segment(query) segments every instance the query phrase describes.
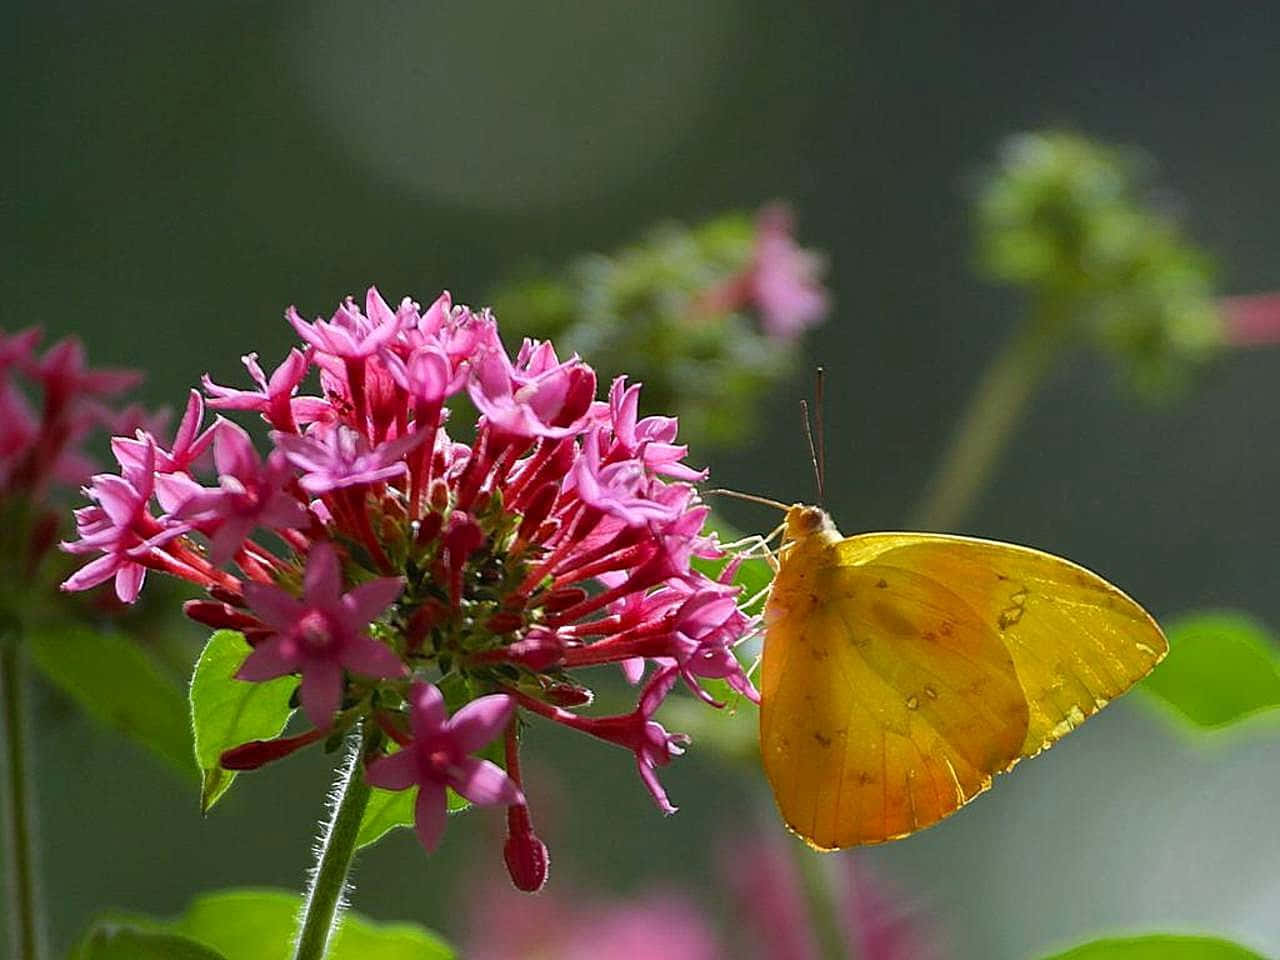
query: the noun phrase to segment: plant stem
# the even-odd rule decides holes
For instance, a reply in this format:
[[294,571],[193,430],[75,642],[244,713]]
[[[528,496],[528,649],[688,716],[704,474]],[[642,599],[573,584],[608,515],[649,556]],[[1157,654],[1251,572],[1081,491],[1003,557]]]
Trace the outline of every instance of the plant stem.
[[1021,324],[989,365],[949,441],[944,457],[910,523],[910,529],[947,530],[956,527],[967,515],[1025,412],[1033,392],[1049,369],[1062,342],[1056,325],[1046,315]]
[[16,630],[0,628],[0,697],[3,701],[4,731],[7,748],[6,767],[7,801],[5,805],[6,848],[8,864],[8,918],[12,955],[19,960],[38,960],[41,954],[41,921],[36,889],[34,846],[34,826],[31,820],[31,786],[28,781],[28,765],[19,643]]
[[851,956],[844,932],[839,922],[836,893],[827,854],[819,854],[797,839],[790,843],[794,861],[807,907],[811,926],[817,940],[820,956],[826,960],[847,960]]
[[334,787],[334,811],[321,839],[317,865],[309,886],[304,904],[294,960],[321,960],[325,957],[331,936],[337,927],[342,900],[353,859],[360,824],[371,793],[371,788],[363,776],[363,738],[358,732],[352,735],[347,766],[340,772]]

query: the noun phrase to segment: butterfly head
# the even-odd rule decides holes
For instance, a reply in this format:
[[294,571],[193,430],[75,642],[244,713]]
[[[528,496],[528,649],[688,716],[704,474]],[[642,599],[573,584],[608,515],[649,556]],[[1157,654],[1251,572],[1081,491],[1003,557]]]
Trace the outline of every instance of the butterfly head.
[[819,507],[803,504],[794,504],[788,510],[786,516],[784,542],[795,542],[802,541],[819,534],[840,537],[829,515]]

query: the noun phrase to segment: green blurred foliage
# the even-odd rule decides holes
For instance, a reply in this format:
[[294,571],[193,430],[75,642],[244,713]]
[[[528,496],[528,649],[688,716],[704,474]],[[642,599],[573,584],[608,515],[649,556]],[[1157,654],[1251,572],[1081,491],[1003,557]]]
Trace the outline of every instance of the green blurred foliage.
[[187,704],[182,691],[148,649],[116,632],[104,632],[85,625],[62,623],[28,631],[25,639],[29,657],[42,675],[97,721],[144,746],[186,776],[195,775],[193,747]]
[[1193,612],[1171,622],[1166,630],[1170,643],[1170,654],[1140,686],[1151,699],[1163,705],[1182,722],[1180,726],[1200,731],[1225,727],[1280,707],[1280,658],[1274,637],[1259,621],[1242,612],[1225,610]]
[[146,930],[107,921],[97,924],[69,954],[69,960],[228,960],[223,955],[187,938],[171,934]]
[[[257,889],[231,889],[198,896],[180,917],[166,921],[115,912],[97,921],[71,955],[70,960],[160,960],[198,960],[221,957],[227,960],[280,960],[293,940],[301,898],[289,892]],[[327,960],[451,960],[456,954],[445,942],[421,927],[412,924],[378,925],[353,912],[346,912],[327,952]],[[155,952],[156,935],[184,939],[174,953]],[[99,944],[139,944],[139,952],[94,952]]]
[[694,227],[670,222],[653,230],[639,243],[611,255],[592,253],[577,257],[559,277],[538,277],[509,285],[491,299],[505,331],[554,341],[561,352],[577,351],[596,368],[603,384],[624,373],[634,382],[643,383],[642,412],[678,416],[682,439],[696,448],[734,444],[752,435],[767,388],[795,367],[798,352],[793,342],[766,334],[751,313],[717,304],[717,294],[750,266],[756,233],[752,220],[744,214],[728,214]]
[[985,177],[975,201],[979,269],[990,279],[1022,288],[1031,305],[1031,322],[1046,325],[1071,344],[1088,344],[1112,358],[1127,381],[1143,396],[1159,398],[1185,385],[1191,372],[1211,358],[1223,343],[1223,320],[1215,298],[1213,269],[1206,255],[1189,240],[1150,187],[1152,163],[1135,150],[1112,147],[1073,133],[1047,131],[1020,134],[1005,141],[997,166]]
[[1232,942],[1212,937],[1188,936],[1169,934],[1151,934],[1129,938],[1110,938],[1094,941],[1048,957],[1043,960],[1266,960],[1262,955]]
[[299,680],[291,675],[256,684],[237,680],[234,676],[252,650],[243,635],[232,630],[219,630],[213,634],[196,664],[190,688],[190,723],[194,733],[194,752],[202,777],[201,810],[206,813],[231,786],[237,774],[222,768],[219,760],[224,751],[252,740],[274,738],[282,732],[293,710],[290,702]]

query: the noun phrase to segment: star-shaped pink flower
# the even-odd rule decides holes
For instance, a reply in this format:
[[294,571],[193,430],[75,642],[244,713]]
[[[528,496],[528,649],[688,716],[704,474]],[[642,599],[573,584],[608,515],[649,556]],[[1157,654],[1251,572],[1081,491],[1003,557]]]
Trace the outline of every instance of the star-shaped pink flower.
[[397,598],[405,586],[402,578],[379,578],[342,594],[342,575],[336,550],[327,541],[313,546],[304,575],[303,595],[300,599],[280,587],[247,581],[242,589],[249,606],[274,632],[257,645],[236,674],[240,680],[261,681],[300,671],[302,706],[309,720],[317,727],[328,727],[341,702],[344,669],[372,677],[382,678],[405,675],[408,670],[393,649],[367,636],[366,627]]
[[512,697],[501,693],[477,698],[448,718],[443,696],[433,684],[416,683],[410,691],[412,739],[398,752],[371,762],[366,775],[371,784],[391,791],[419,787],[415,808],[415,829],[422,845],[429,853],[437,847],[445,828],[447,813],[447,786],[476,805],[510,805],[524,802],[520,789],[499,766],[471,755],[495,739],[511,718],[516,706]]

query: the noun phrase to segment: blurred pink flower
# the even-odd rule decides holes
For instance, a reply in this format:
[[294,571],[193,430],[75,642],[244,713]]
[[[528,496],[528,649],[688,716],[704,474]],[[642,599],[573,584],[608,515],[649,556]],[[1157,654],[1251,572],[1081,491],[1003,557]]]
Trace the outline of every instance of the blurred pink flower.
[[829,297],[819,280],[825,264],[820,256],[800,248],[795,242],[793,232],[793,217],[789,208],[781,204],[773,204],[764,208],[758,216],[756,246],[748,283],[750,300],[761,313],[765,330],[776,338],[791,339],[823,319],[829,308]]
[[[795,858],[785,845],[801,843],[774,830],[761,830],[745,842],[734,842],[722,855],[722,872],[743,922],[738,929],[740,949],[735,955],[746,960],[825,960],[821,954]],[[857,855],[846,853],[833,854],[838,917],[850,960],[941,960],[945,956],[928,926],[923,921],[919,904],[902,900],[865,868],[856,864]]]
[[536,897],[521,896],[504,885],[495,884],[472,899],[472,932],[466,943],[465,955],[471,960],[721,960],[730,956],[719,949],[712,928],[687,898],[676,893],[656,892],[625,900],[606,900],[573,893],[556,897],[544,892]]
[[1228,344],[1235,346],[1254,346],[1280,344],[1280,291],[1228,297],[1220,301],[1225,323],[1225,337]]

